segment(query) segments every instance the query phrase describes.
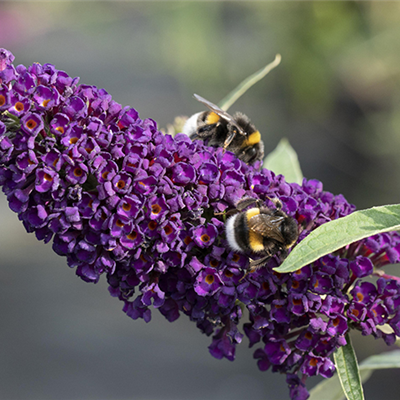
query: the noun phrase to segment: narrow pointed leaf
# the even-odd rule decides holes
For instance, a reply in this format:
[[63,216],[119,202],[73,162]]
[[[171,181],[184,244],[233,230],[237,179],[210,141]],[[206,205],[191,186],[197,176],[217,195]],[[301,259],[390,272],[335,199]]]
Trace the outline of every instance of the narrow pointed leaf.
[[360,364],[360,370],[370,370],[381,369],[396,368],[400,368],[400,350],[396,350],[387,352],[377,355],[370,356],[361,363]]
[[[396,350],[389,352],[387,352],[369,357],[359,364],[359,369],[362,383],[365,383],[376,369],[400,368],[400,350]],[[313,388],[310,392],[310,396],[308,400],[319,400],[323,398],[326,400],[341,400],[346,398],[339,383],[339,379],[337,373],[331,378],[323,381]]]
[[247,78],[243,81],[232,91],[219,103],[219,107],[226,112],[236,101],[239,98],[250,88],[264,77],[272,70],[280,64],[281,58],[280,54],[277,54],[273,62],[264,67]]
[[310,233],[305,239],[295,246],[285,261],[279,267],[274,269],[278,272],[283,273],[295,271],[306,265],[311,263],[323,256],[359,240],[381,233],[391,231],[400,230],[400,204],[375,207],[364,210],[357,211],[345,217],[334,220],[322,225]]
[[364,398],[362,385],[356,357],[349,334],[347,334],[346,337],[347,344],[336,350],[334,357],[337,373],[343,390],[348,400],[363,400]]
[[[326,379],[314,387],[310,392],[310,396],[307,400],[322,400],[320,399],[329,400],[343,400],[346,398],[342,388],[337,374],[335,374],[332,378]],[[360,374],[362,382],[366,382],[373,372],[372,370],[361,370],[361,364],[360,366]]]
[[280,174],[284,175],[287,182],[292,183],[296,183],[301,184],[302,182],[303,176],[298,159],[297,154],[286,138],[283,138],[279,143],[277,147],[268,155],[266,157],[264,161],[263,167],[268,169],[272,171],[276,174]]

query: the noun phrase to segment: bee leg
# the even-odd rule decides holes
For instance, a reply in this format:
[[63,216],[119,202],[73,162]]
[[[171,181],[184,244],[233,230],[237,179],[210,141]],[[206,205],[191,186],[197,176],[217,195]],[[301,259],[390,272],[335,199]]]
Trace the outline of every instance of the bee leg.
[[271,257],[271,255],[269,254],[264,257],[256,260],[252,260],[250,263],[250,271],[253,272],[264,265]]
[[216,213],[213,214],[216,215],[223,215],[230,216],[239,213],[252,204],[256,204],[259,209],[262,205],[262,201],[258,199],[250,198],[246,198],[241,200],[236,204],[236,208],[228,211],[224,211]]
[[244,276],[239,280],[239,282],[243,280],[249,273],[252,273],[263,266],[266,262],[270,259],[271,255],[268,255],[260,259],[250,261],[250,267],[246,272]]
[[280,257],[281,261],[285,260],[287,258],[288,254],[288,248],[290,247],[283,247],[280,252]]
[[224,142],[224,150],[228,149],[227,148],[231,143],[235,136],[237,132],[236,130],[232,130],[228,135]]
[[237,210],[242,211],[246,208],[252,204],[257,204],[257,207],[260,208],[262,204],[261,200],[252,198],[244,198],[237,203],[236,208]]
[[240,211],[236,209],[232,209],[227,211],[225,210],[221,212],[214,212],[214,215],[224,215],[228,217],[229,216],[234,215],[240,212]]

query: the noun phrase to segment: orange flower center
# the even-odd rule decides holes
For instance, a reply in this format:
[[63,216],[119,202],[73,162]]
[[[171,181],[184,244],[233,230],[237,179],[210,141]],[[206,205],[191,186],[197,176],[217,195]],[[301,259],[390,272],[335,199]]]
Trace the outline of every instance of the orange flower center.
[[45,180],[50,182],[53,181],[53,177],[50,175],[46,173],[45,172],[44,177]]
[[291,286],[292,286],[293,289],[295,289],[299,288],[300,284],[299,285],[299,281],[293,281]]
[[123,189],[125,187],[126,183],[125,181],[121,180],[119,180],[116,185],[119,189]]
[[14,106],[15,109],[19,112],[23,111],[24,108],[23,103],[19,102],[17,102]]
[[217,268],[219,264],[220,263],[216,260],[212,260],[211,259],[210,264],[213,268]]
[[153,231],[155,228],[156,230],[157,224],[158,223],[154,221],[150,221],[148,225],[148,228]]
[[130,211],[132,207],[131,204],[127,203],[124,203],[122,207],[124,211],[128,212]]
[[209,274],[208,274],[205,279],[206,283],[210,285],[215,282],[213,281],[215,280],[213,275]]
[[203,234],[200,239],[201,239],[201,241],[205,243],[209,242],[210,238],[209,235],[205,234]]
[[127,234],[127,238],[130,240],[134,240],[136,239],[138,235],[136,231],[132,231],[128,236]]
[[301,299],[293,299],[293,301],[292,301],[295,306],[301,305],[302,303]]
[[37,122],[32,119],[29,119],[26,124],[27,128],[31,130],[35,128],[37,126]]
[[315,358],[311,358],[310,362],[309,360],[309,365],[313,367],[315,367],[318,363],[318,359]]
[[77,177],[81,177],[83,173],[82,169],[78,167],[74,169],[74,175]]
[[154,204],[151,206],[152,212],[152,214],[157,215],[161,212],[162,209],[160,205],[156,204]]
[[184,240],[185,245],[187,245],[191,243],[192,241],[192,239],[188,236],[186,236]]
[[354,316],[357,317],[358,317],[360,313],[359,310],[355,309],[354,309],[351,311]]
[[166,235],[168,235],[172,233],[173,231],[173,229],[168,225],[164,227],[164,231]]
[[235,253],[232,257],[232,261],[234,262],[238,262],[240,259],[240,255],[236,254]]

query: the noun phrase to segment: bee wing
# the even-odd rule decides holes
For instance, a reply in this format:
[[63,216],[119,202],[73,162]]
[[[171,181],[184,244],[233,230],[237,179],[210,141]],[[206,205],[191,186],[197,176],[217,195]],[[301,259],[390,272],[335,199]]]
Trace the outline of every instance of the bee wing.
[[222,118],[230,123],[236,127],[238,131],[241,135],[246,135],[246,134],[243,130],[236,122],[234,118],[229,114],[213,103],[200,96],[194,93],[194,97],[200,102],[207,106],[210,110],[218,115]]
[[268,237],[282,243],[284,242],[284,239],[281,232],[280,232],[279,228],[285,217],[279,216],[280,217],[273,216],[266,214],[259,214],[254,216],[248,221],[249,229],[263,236],[264,237]]

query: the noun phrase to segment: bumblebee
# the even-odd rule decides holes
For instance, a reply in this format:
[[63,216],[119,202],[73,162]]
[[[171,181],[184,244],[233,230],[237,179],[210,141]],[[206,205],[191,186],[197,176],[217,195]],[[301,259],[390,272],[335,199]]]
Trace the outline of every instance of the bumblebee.
[[[270,199],[275,205],[275,209],[268,208],[263,206],[261,201],[251,198],[246,198],[239,201],[235,209],[227,213],[231,215],[226,222],[226,236],[228,243],[232,250],[243,253],[251,253],[263,255],[265,256],[255,260],[251,260],[249,270],[246,274],[254,271],[261,267],[274,255],[279,252],[282,260],[288,255],[288,249],[294,245],[298,238],[298,230],[297,221],[282,211],[282,204],[279,199]],[[246,208],[255,203],[257,206],[244,211]]]
[[208,140],[208,145],[216,147],[222,147],[226,150],[232,151],[236,156],[247,164],[251,164],[258,160],[262,160],[264,155],[264,146],[259,132],[251,122],[247,116],[241,113],[236,113],[232,116],[209,101],[198,95],[194,94],[196,99],[208,107],[210,111],[206,111],[194,114],[186,122],[183,128],[183,132],[193,139]]

